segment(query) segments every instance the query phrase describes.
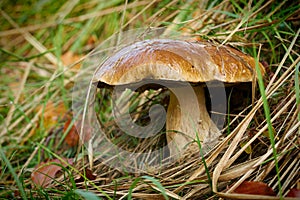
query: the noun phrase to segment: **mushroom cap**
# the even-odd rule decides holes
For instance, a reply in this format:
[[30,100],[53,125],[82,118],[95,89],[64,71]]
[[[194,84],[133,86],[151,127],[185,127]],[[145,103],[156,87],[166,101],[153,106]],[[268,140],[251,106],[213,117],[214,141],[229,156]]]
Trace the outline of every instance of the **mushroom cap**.
[[[255,65],[255,59],[233,48],[226,46],[218,46],[209,42],[197,41],[191,42],[179,40],[163,39],[155,39],[151,40],[146,40],[137,42],[123,48],[107,59],[99,66],[94,75],[93,83],[101,82],[110,85],[124,85],[138,82],[149,79],[169,81],[185,81],[195,83],[211,81],[216,80],[229,83],[242,82],[250,82],[254,79]],[[261,63],[258,64],[263,75],[264,69]]]

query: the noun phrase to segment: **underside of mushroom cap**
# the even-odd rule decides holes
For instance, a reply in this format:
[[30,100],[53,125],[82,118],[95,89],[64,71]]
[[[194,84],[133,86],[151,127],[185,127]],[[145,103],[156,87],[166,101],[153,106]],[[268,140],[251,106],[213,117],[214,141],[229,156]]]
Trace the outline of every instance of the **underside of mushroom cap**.
[[[255,69],[255,59],[233,48],[226,46],[218,46],[209,42],[189,42],[180,40],[160,39],[146,40],[135,43],[123,48],[110,57],[106,59],[96,71],[93,82],[101,82],[110,85],[120,85],[129,84],[141,81],[145,79],[180,81],[186,81],[196,83],[216,80],[229,83],[240,82],[249,82],[253,80]],[[264,73],[264,67],[259,63],[260,70]]]

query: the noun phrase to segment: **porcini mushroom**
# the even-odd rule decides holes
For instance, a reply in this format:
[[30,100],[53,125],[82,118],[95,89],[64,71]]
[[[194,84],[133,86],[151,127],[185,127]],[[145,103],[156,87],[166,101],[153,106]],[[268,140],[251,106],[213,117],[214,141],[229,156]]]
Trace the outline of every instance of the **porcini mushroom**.
[[[170,91],[170,99],[167,111],[166,128],[167,140],[169,144],[170,153],[171,157],[183,151],[186,146],[195,139],[197,134],[204,147],[208,145],[213,145],[217,140],[220,135],[220,131],[210,117],[206,109],[204,89],[200,83],[212,81],[216,80],[228,83],[245,82],[252,82],[255,72],[255,59],[233,48],[226,46],[218,46],[208,42],[201,42],[197,41],[191,42],[181,40],[161,39],[148,40],[140,41],[123,48],[110,57],[105,60],[95,72],[93,82],[96,83],[102,83],[113,86],[124,85],[128,85],[150,79],[175,82],[190,82],[188,86],[193,88],[196,98],[186,93],[186,86],[176,87],[176,94]],[[180,105],[179,100],[185,103]],[[258,66],[263,70],[262,64]],[[196,110],[194,105],[198,105]],[[178,99],[179,96],[184,99]]]

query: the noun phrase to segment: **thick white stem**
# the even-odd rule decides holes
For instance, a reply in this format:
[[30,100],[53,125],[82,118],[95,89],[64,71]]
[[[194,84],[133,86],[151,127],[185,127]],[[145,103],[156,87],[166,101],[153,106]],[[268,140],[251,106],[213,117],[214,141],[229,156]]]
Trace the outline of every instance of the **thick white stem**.
[[[184,152],[185,149],[187,149],[188,145],[197,145],[196,140],[197,139],[196,134],[198,134],[198,137],[202,144],[202,150],[206,151],[214,146],[217,141],[218,137],[220,136],[220,132],[217,127],[211,119],[207,111],[205,101],[205,95],[204,90],[202,86],[193,86],[194,94],[191,91],[190,86],[187,86],[190,88],[184,87],[173,88],[173,92],[170,92],[170,100],[167,113],[167,119],[166,124],[168,145],[170,150],[170,156],[174,156]],[[192,144],[190,143],[195,142]]]

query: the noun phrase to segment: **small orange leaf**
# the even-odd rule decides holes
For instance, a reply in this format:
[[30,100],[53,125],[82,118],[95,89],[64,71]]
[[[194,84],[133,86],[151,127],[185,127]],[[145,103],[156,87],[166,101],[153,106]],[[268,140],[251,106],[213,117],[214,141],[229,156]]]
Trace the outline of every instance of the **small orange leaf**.
[[47,131],[55,126],[59,121],[60,120],[68,114],[67,112],[67,108],[65,106],[63,102],[61,102],[56,105],[51,101],[48,101],[46,105],[41,105],[36,107],[35,112],[40,113],[41,113],[40,119],[41,118],[43,122],[44,123],[37,122],[33,127],[27,136],[22,139],[21,144],[24,144],[30,138],[36,134],[37,127],[41,127],[44,129],[43,130]]
[[[73,147],[77,145],[79,140],[79,135],[76,128],[74,124],[73,124],[65,138],[65,142],[71,147]],[[65,133],[68,129],[70,125],[72,120],[70,118],[69,120],[65,122],[64,127],[64,131]]]
[[51,128],[58,123],[58,122],[67,112],[67,110],[63,102],[61,102],[57,105],[56,105],[51,101],[49,101],[46,105],[44,109],[43,118],[43,123],[46,130],[50,129]]
[[73,120],[69,118],[65,123],[64,126],[64,132],[65,132],[69,129],[70,129],[66,136],[64,140],[70,147],[72,147],[76,146],[79,142],[79,140],[84,143],[89,141],[91,139],[92,129],[92,128],[85,124],[84,125],[84,130],[82,136],[82,138],[80,138],[80,131],[82,123],[82,121],[80,120],[75,121],[71,128],[69,128],[70,125],[72,121]]
[[88,38],[87,43],[89,45],[94,46],[97,41],[97,39],[95,35],[92,35]]
[[261,195],[272,196],[276,196],[275,192],[266,184],[262,182],[250,181],[245,181],[239,185],[234,191],[234,193],[245,194]]
[[[74,63],[75,65],[71,67],[71,71],[75,71],[75,72],[79,70],[81,65],[80,64],[80,63],[77,63],[80,60],[81,56],[78,55],[73,53],[74,52],[68,51],[61,56],[62,63],[66,66],[73,65]],[[75,64],[76,62],[77,64]]]
[[[40,186],[44,188],[48,187],[53,180],[55,179],[55,175],[61,170],[61,165],[65,167],[68,165],[64,163],[63,163],[58,159],[54,159],[46,162],[42,162],[38,165],[36,166],[34,171],[31,174],[31,178],[35,185]],[[73,159],[62,159],[64,160],[71,165],[72,163],[73,165]],[[52,164],[55,163],[59,164],[60,165]]]

